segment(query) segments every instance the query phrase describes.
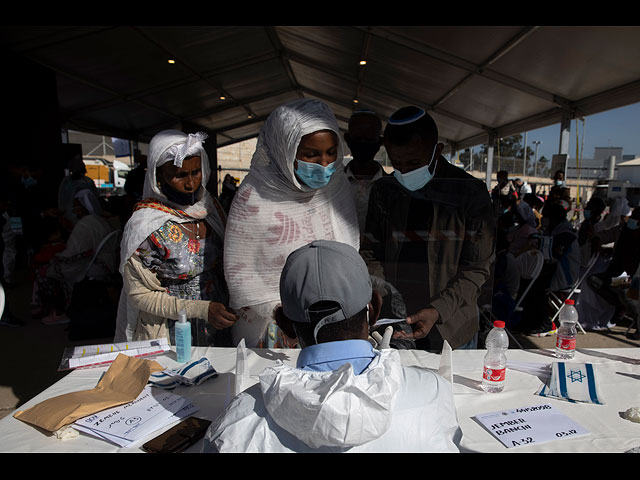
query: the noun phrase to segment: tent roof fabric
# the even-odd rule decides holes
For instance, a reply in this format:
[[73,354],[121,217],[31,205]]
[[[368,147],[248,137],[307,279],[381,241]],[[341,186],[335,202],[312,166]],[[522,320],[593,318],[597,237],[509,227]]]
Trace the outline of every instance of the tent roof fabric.
[[300,97],[317,98],[330,104],[343,131],[353,110],[375,110],[384,121],[401,106],[413,104],[427,109],[437,122],[441,140],[449,148],[460,150],[499,138],[638,102],[640,98],[640,27],[627,26],[264,26],[0,26],[0,40],[5,48],[56,72],[59,105],[65,128],[146,142],[159,130],[190,125],[215,135],[219,147],[257,136],[266,117],[281,103]]

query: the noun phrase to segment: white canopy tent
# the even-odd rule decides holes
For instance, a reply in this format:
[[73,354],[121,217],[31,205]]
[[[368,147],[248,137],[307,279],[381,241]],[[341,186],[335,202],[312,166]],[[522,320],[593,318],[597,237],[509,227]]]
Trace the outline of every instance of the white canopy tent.
[[561,129],[558,153],[567,153],[571,120],[640,101],[640,26],[151,26],[4,26],[0,28],[0,42],[4,48],[56,72],[58,102],[65,128],[145,142],[161,129],[178,127],[187,122],[212,134],[219,147],[257,136],[266,116],[283,101],[299,97],[315,97],[330,104],[342,128],[346,129],[348,118],[355,109],[374,109],[384,120],[399,107],[413,103],[427,108],[436,120],[447,153],[486,143],[491,146],[495,139],[558,123]]

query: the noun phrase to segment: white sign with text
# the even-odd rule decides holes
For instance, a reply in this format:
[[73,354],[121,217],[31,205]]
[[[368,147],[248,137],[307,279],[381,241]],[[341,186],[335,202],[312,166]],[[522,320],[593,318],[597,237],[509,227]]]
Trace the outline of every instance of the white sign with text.
[[589,434],[590,432],[549,404],[526,407],[481,414],[475,417],[490,433],[508,448],[516,447],[546,442]]

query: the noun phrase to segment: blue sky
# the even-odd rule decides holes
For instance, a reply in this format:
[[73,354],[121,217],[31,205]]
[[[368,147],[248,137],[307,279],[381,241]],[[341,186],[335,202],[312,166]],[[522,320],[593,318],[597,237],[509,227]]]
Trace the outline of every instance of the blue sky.
[[[575,120],[571,121],[570,141],[568,153],[571,159],[576,157],[576,126],[578,127],[579,141],[579,147],[583,149],[582,158],[594,158],[594,147],[623,147],[623,155],[633,155],[640,158],[640,102],[630,105],[585,117],[584,130],[582,122],[578,121],[577,126]],[[536,141],[542,142],[538,147],[538,158],[544,155],[547,159],[551,159],[553,155],[559,153],[560,123],[527,132],[527,145],[534,151],[536,146],[531,142]]]

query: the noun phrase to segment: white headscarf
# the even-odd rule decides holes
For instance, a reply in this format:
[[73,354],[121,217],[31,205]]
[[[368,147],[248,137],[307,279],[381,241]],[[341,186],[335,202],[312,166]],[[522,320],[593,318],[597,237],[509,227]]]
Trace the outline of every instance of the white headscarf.
[[324,239],[340,241],[359,249],[359,230],[354,201],[343,168],[338,168],[327,186],[314,190],[297,180],[293,163],[302,136],[322,130],[330,130],[336,134],[339,149],[336,162],[342,165],[344,149],[337,121],[328,106],[316,100],[303,99],[282,105],[269,115],[260,133],[249,171],[235,196],[230,210],[225,237],[224,256],[224,270],[230,294],[230,307],[234,309],[279,300],[279,279],[282,268],[289,253],[313,240]]
[[[121,248],[122,253],[120,269],[122,273],[125,264],[145,239],[170,219],[179,222],[206,219],[217,235],[223,238],[226,218],[222,210],[205,188],[210,174],[210,167],[207,154],[202,146],[207,137],[204,133],[188,134],[175,130],[165,130],[155,135],[149,145],[148,163],[143,192],[143,201],[138,206],[142,205],[149,200],[157,200],[168,206],[173,207],[175,211],[166,211],[153,208],[138,208],[133,214],[127,223],[124,230]],[[162,165],[171,161],[177,166],[181,167],[183,160],[190,156],[197,156],[201,157],[202,185],[198,193],[197,202],[193,205],[179,205],[172,202],[162,192],[157,182],[156,169]],[[175,210],[181,211],[177,216]]]

